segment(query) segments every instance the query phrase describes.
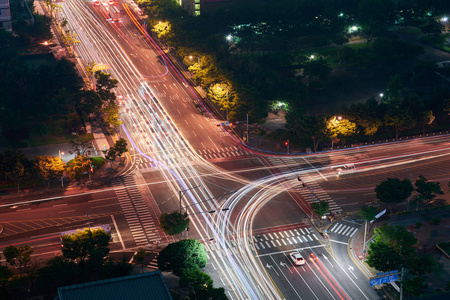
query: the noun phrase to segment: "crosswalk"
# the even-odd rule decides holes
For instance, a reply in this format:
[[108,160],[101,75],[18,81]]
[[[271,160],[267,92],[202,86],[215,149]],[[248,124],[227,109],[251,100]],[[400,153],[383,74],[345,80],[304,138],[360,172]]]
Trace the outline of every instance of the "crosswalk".
[[241,150],[234,146],[228,146],[230,147],[226,147],[211,149],[197,150],[197,153],[201,156],[206,159],[213,159],[229,157],[236,157],[250,155],[248,152]]
[[356,227],[348,225],[343,224],[338,222],[333,225],[332,226],[329,231],[331,235],[332,233],[342,235],[348,237],[353,237],[356,232],[358,231],[359,227]]
[[150,245],[150,242],[156,242],[161,240],[155,223],[146,204],[138,189],[131,174],[130,175],[122,176],[116,178],[113,183],[115,187],[114,189],[131,232],[137,246],[142,247]]
[[[259,250],[258,251],[267,249],[276,248],[290,247],[294,246],[296,247],[300,244],[313,243],[319,240],[316,234],[311,228],[299,228],[297,229],[274,232],[257,235],[253,235],[253,244],[250,244],[252,248],[254,244],[254,249]],[[219,250],[215,243],[206,243],[205,248],[207,252],[214,251],[219,251]],[[237,250],[241,248],[236,240],[232,239],[230,242],[232,250]]]
[[[314,201],[324,201],[328,202],[329,206],[329,212],[336,214],[340,214],[342,210],[337,204],[319,184],[312,179],[309,174],[302,175],[302,179],[307,185],[307,187],[303,187],[299,184],[297,189],[294,189],[303,196],[302,197],[309,203],[311,203]],[[281,173],[288,172],[294,172],[299,170],[298,162],[296,162],[294,158],[288,157],[269,157],[268,159],[271,164],[275,166],[277,170]]]

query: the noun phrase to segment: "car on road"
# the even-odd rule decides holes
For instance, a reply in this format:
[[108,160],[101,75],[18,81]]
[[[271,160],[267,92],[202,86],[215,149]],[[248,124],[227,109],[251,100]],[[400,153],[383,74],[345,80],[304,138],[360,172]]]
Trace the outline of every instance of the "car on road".
[[293,252],[289,254],[289,256],[295,265],[304,265],[306,262],[302,255],[298,252]]
[[98,0],[97,1],[93,1],[93,3],[95,6],[99,6],[100,5],[100,1]]
[[341,175],[342,173],[346,173],[355,171],[356,169],[355,165],[353,164],[345,164],[335,169],[336,173],[336,175]]

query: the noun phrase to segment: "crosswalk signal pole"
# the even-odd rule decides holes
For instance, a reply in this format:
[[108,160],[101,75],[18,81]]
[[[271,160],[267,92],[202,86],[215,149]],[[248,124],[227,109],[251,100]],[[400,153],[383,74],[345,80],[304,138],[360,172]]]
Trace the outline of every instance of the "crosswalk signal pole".
[[366,241],[367,225],[367,219],[365,222],[364,236],[363,245],[363,262],[365,261],[366,245]]

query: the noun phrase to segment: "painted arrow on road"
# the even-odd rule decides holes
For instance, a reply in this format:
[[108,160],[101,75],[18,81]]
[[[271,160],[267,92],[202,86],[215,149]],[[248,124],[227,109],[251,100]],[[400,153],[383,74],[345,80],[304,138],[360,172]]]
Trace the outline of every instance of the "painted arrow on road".
[[278,277],[279,275],[272,265],[270,265],[267,263],[266,267],[273,270],[276,274]]
[[356,276],[353,272],[354,268],[351,266],[350,265],[348,269],[352,274],[357,280],[357,278]]
[[324,259],[328,261],[329,264],[330,262],[330,264],[334,269],[333,263],[332,265],[328,258],[324,253],[323,255]]
[[[282,262],[283,261],[280,261],[280,265],[286,267],[288,267],[288,265],[287,264]],[[292,271],[289,267],[288,270],[292,273]]]

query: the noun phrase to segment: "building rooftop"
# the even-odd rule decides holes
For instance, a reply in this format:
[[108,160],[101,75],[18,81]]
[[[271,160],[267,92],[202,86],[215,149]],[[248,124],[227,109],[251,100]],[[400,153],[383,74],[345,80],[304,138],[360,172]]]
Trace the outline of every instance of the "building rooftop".
[[173,300],[160,271],[154,271],[145,273],[110,279],[74,285],[58,288],[58,297],[55,299],[64,300],[77,300],[81,299],[86,300],[124,300],[128,299],[137,300],[166,300],[164,299]]

